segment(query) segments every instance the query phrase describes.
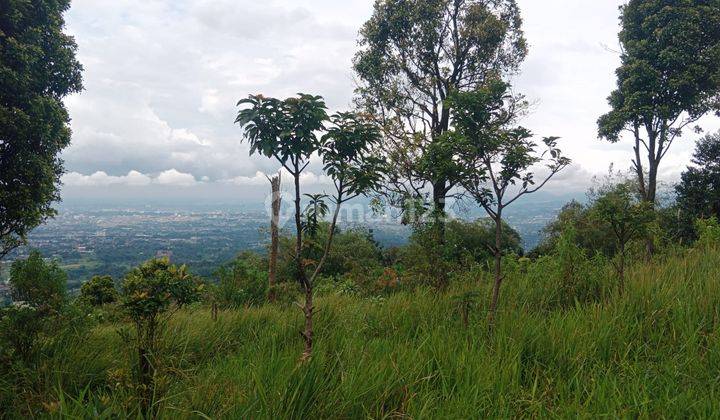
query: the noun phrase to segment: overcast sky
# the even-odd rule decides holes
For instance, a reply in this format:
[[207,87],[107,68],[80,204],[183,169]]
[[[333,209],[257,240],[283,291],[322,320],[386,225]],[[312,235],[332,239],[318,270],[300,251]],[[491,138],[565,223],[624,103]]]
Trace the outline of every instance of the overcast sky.
[[[351,60],[356,50],[357,31],[372,12],[372,0],[74,0],[66,21],[79,46],[79,58],[84,66],[85,91],[66,100],[73,119],[73,143],[64,154],[68,173],[64,178],[65,192],[76,195],[95,194],[110,187],[115,191],[138,196],[172,190],[211,191],[220,194],[239,193],[267,186],[262,174],[277,171],[277,164],[267,158],[249,157],[238,127],[233,125],[237,100],[253,93],[284,97],[300,91],[323,95],[332,111],[349,109],[354,84]],[[607,108],[605,99],[614,86],[614,71],[618,64],[617,43],[619,0],[519,0],[531,51],[514,86],[537,104],[533,113],[522,123],[539,135],[561,135],[561,146],[576,164],[548,188],[559,191],[584,190],[592,174],[604,174],[612,162],[618,168],[629,167],[630,143],[612,145],[597,139],[595,121]],[[696,135],[688,134],[666,159],[661,172],[665,181],[673,181],[687,164]],[[709,118],[702,122],[708,131],[720,128],[717,119]],[[307,184],[322,184],[323,178],[308,174]]]

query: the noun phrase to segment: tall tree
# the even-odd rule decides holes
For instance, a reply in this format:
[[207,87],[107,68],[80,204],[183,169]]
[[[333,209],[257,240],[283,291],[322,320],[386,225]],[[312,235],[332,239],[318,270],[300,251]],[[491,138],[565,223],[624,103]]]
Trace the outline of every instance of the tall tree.
[[698,141],[693,156],[691,165],[681,175],[681,180],[675,187],[676,200],[675,205],[661,209],[659,220],[663,229],[675,241],[690,244],[698,240],[697,219],[720,218],[720,133],[706,135]]
[[640,193],[644,200],[654,204],[656,200],[658,171],[662,160],[667,154],[675,140],[682,135],[683,130],[711,111],[720,109],[720,5],[717,0],[631,0],[620,9],[622,29],[619,38],[622,48],[621,65],[617,72],[617,87],[607,99],[612,109],[598,120],[600,137],[614,143],[619,141],[623,132],[630,133],[634,143],[632,164],[637,177]]
[[689,167],[681,176],[682,180],[676,187],[677,201],[684,212],[692,217],[690,223],[694,223],[694,219],[715,217],[720,219],[720,132],[713,135],[707,135],[697,143],[692,162],[695,166]]
[[419,200],[433,211],[439,222],[445,212],[445,203],[459,183],[449,150],[435,145],[452,124],[454,109],[446,100],[453,91],[470,91],[482,85],[488,78],[515,72],[527,53],[526,43],[521,30],[521,18],[515,0],[377,0],[373,15],[361,30],[359,43],[361,47],[353,63],[361,85],[357,88],[357,105],[376,117],[385,135],[384,154],[390,164],[385,193],[390,203],[405,208]]
[[259,95],[252,95],[238,103],[242,108],[239,112],[235,122],[244,128],[245,136],[251,146],[250,154],[260,153],[267,157],[276,159],[291,175],[294,179],[296,240],[295,251],[296,279],[305,291],[305,303],[303,309],[305,317],[305,328],[302,334],[305,340],[303,359],[308,359],[312,353],[313,335],[313,315],[315,311],[313,304],[313,286],[306,273],[302,257],[303,241],[303,225],[302,221],[300,176],[310,163],[310,157],[320,149],[322,143],[317,133],[323,129],[327,119],[326,106],[321,97],[304,94],[280,100]]
[[70,117],[61,99],[82,89],[82,67],[75,58],[77,47],[72,37],[63,33],[64,24],[63,13],[69,8],[70,0],[0,1],[0,258],[24,242],[28,232],[56,214],[51,204],[59,199],[60,177],[63,173],[63,161],[57,156],[69,144],[71,136],[69,125]]
[[[503,251],[503,215],[506,208],[522,197],[537,192],[554,176],[570,164],[570,160],[562,155],[561,151],[556,147],[557,137],[547,137],[543,139],[546,150],[540,154],[531,132],[521,126],[515,126],[516,120],[527,104],[521,97],[514,97],[509,92],[509,85],[496,78],[475,91],[452,94],[450,100],[456,111],[455,130],[443,137],[453,145],[461,183],[464,188],[486,212],[495,224],[495,236],[493,245],[489,245],[494,257],[494,282],[489,314],[489,327],[493,329],[503,276],[501,266]],[[547,165],[547,170],[538,183],[535,177],[534,167],[544,161]]]

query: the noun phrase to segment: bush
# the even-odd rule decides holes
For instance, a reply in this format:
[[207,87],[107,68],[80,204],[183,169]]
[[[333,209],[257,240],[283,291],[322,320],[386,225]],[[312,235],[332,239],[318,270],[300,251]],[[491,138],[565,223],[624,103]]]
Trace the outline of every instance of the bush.
[[279,283],[273,286],[274,293],[275,297],[275,303],[283,307],[287,307],[293,304],[299,300],[302,293],[301,289],[299,284],[295,282],[282,282],[284,283]]
[[[456,271],[474,264],[485,264],[494,257],[488,247],[495,244],[494,222],[490,219],[484,218],[471,222],[459,220],[449,220],[445,226],[445,238],[444,243],[440,242],[437,228],[431,224],[418,227],[411,236],[408,245],[398,251],[398,266],[402,275],[402,284],[407,285],[412,282],[418,285],[428,285],[438,287],[446,287],[450,279]],[[507,254],[522,255],[521,238],[515,230],[503,222],[502,251]]]
[[158,358],[156,354],[158,333],[172,313],[167,312],[173,306],[179,307],[191,303],[199,298],[201,289],[194,277],[188,273],[185,266],[178,267],[170,264],[167,258],[151,260],[132,270],[126,277],[122,286],[122,306],[134,323],[136,335],[138,389],[144,416],[150,414],[150,405],[155,392],[155,376]]
[[720,224],[717,218],[713,217],[709,219],[698,219],[696,223],[696,227],[699,237],[696,246],[698,246],[707,249],[716,247],[720,245]]
[[15,261],[11,266],[10,277],[11,296],[14,301],[12,305],[0,311],[0,342],[2,357],[7,363],[18,359],[25,363],[31,362],[36,354],[43,334],[53,331],[52,322],[58,318],[66,302],[66,286],[67,276],[59,267],[56,262],[46,262],[38,251],[33,251],[27,259]]
[[217,284],[213,290],[213,300],[220,306],[227,308],[237,308],[252,305],[260,305],[266,301],[268,290],[268,283],[267,272],[264,268],[263,262],[257,254],[246,252],[236,257],[233,261],[219,268],[215,273]]
[[81,286],[80,295],[80,300],[92,306],[100,306],[102,305],[116,302],[118,298],[118,293],[115,287],[115,283],[111,276],[95,276]]
[[[344,230],[337,229],[333,240],[333,244],[319,275],[321,276],[339,278],[349,273],[363,270],[368,267],[381,269],[383,257],[381,248],[373,238],[370,231],[360,228]],[[309,271],[313,271],[322,256],[329,232],[329,224],[324,222],[319,224],[316,238],[306,237],[302,256]],[[284,236],[280,238],[280,250],[278,262],[278,282],[295,281],[295,275],[296,266],[294,262],[295,254],[295,242],[294,237]]]
[[66,302],[67,275],[58,265],[55,261],[46,262],[38,251],[32,251],[27,259],[15,261],[11,266],[10,275],[11,299],[16,302],[23,302],[42,311],[58,311]]

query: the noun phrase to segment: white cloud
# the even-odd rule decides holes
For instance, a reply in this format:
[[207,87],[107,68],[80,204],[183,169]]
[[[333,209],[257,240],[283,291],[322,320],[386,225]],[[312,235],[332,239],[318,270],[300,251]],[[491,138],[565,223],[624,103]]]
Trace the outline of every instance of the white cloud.
[[70,172],[62,177],[63,184],[70,186],[82,186],[86,187],[95,186],[99,186],[104,187],[114,185],[141,186],[149,185],[152,181],[150,177],[134,170],[123,176],[111,176],[101,170],[90,175],[85,175],[75,172]]
[[191,186],[196,184],[197,182],[195,178],[192,174],[183,173],[173,169],[161,172],[154,180],[155,183],[162,185],[187,186]]
[[[99,2],[95,0],[75,0],[67,17],[68,29],[78,42],[80,60],[85,66],[84,79],[85,91],[66,100],[72,116],[73,142],[63,155],[68,170],[84,174],[102,171],[118,177],[132,169],[144,173],[159,173],[170,168],[214,181],[272,171],[275,163],[261,157],[249,157],[247,145],[241,143],[242,131],[233,123],[238,100],[250,94],[263,93],[275,96],[288,96],[300,91],[323,94],[332,108],[347,108],[352,90],[351,58],[354,53],[357,30],[366,17],[361,13],[341,19],[323,13],[322,8],[338,9],[329,1],[298,2],[281,0],[258,2],[247,0],[199,0],[167,1],[125,0],[113,2]],[[357,0],[357,5],[369,15],[372,6]]]
[[[269,185],[268,177],[274,176],[277,172],[271,173],[266,173],[261,171],[257,171],[254,176],[239,176],[221,181],[224,183],[240,186],[262,186]],[[306,186],[332,186],[333,184],[331,178],[324,174],[319,175],[311,171],[306,171],[301,174],[300,181],[301,185]],[[290,173],[284,169],[281,170],[281,175],[284,185],[287,185],[293,179]]]
[[98,171],[90,175],[84,175],[77,172],[69,172],[62,177],[62,181],[64,185],[74,187],[105,187],[118,185],[134,187],[147,186],[153,184],[171,186],[192,186],[197,184],[195,177],[191,174],[180,172],[174,169],[170,169],[160,173],[155,177],[143,174],[132,169],[127,175],[121,176],[113,176],[109,175],[103,171]]

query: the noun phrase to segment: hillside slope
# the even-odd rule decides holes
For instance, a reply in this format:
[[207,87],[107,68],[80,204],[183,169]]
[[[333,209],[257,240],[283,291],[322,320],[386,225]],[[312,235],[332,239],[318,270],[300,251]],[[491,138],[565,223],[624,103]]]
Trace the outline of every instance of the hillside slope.
[[[487,332],[483,310],[488,280],[467,274],[443,294],[427,288],[368,300],[334,293],[318,298],[316,357],[306,366],[296,363],[303,345],[298,334],[302,321],[298,308],[269,307],[221,312],[215,322],[206,308],[186,309],[177,313],[169,325],[160,351],[163,362],[157,403],[162,418],[382,418],[393,417],[432,418],[616,416],[629,417],[710,417],[720,411],[720,252],[692,250],[653,264],[633,267],[624,296],[614,292],[592,302],[561,305],[549,301],[554,285],[547,279],[521,267],[507,278],[497,330],[491,337]],[[87,342],[67,341],[63,352],[54,355],[41,370],[46,377],[36,394],[49,414],[74,416],[136,414],[129,369],[132,350],[118,334],[119,325],[106,323],[94,330]],[[478,287],[483,296],[465,328],[458,312],[456,296]],[[609,272],[603,281],[614,282]]]

